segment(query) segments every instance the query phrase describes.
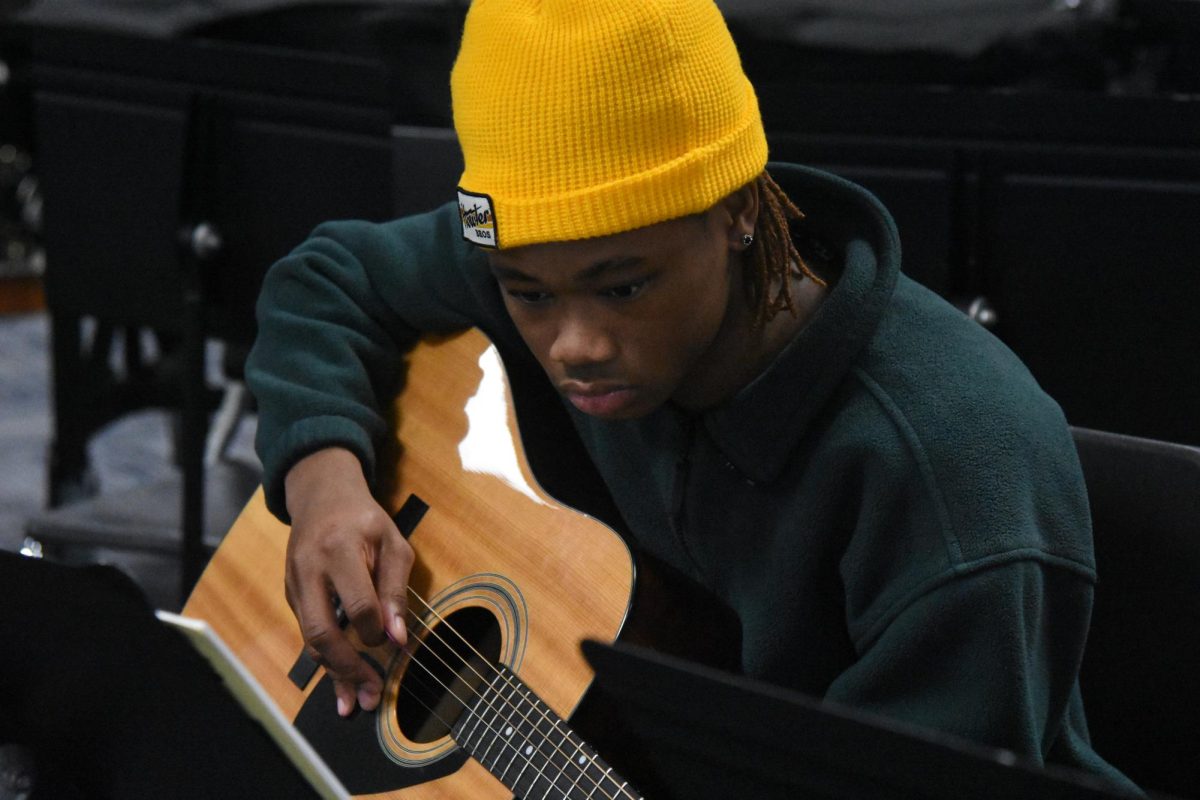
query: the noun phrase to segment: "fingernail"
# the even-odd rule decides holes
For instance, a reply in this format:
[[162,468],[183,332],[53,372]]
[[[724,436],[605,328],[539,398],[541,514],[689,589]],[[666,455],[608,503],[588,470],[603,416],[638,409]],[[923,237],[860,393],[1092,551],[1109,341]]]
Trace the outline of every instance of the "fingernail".
[[348,716],[351,710],[349,702],[344,698],[339,696],[337,699],[337,708],[339,716],[345,717]]
[[360,689],[358,693],[358,702],[365,712],[371,710],[379,703],[379,696],[367,689]]
[[385,633],[388,639],[395,645],[399,646],[399,642],[391,632],[390,628],[385,628]]

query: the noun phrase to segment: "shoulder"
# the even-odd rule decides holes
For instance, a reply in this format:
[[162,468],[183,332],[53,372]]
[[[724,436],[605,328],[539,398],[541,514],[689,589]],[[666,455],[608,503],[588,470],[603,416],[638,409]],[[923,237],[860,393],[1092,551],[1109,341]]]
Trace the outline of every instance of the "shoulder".
[[431,255],[447,258],[467,259],[473,254],[473,248],[462,240],[457,208],[452,202],[426,212],[402,217],[384,222],[376,222],[361,220],[340,220],[325,222],[318,226],[303,244],[301,248],[339,248],[361,260],[408,258]]
[[856,632],[873,629],[936,587],[948,587],[1006,565],[1037,564],[1071,581],[1090,586],[1095,574],[1089,510],[1082,475],[1070,431],[1060,410],[1020,362],[1001,342],[938,297],[904,279],[871,342],[857,357],[829,415],[825,418],[819,462],[827,468],[826,487],[853,507],[840,564],[849,617]]
[[861,409],[869,409],[901,454],[892,462],[909,464],[927,498],[939,508],[947,544],[960,567],[1008,553],[1069,560],[1090,569],[1092,562],[1090,519],[1081,470],[1067,423],[1058,405],[1044,392],[1020,360],[995,337],[929,291],[903,278],[875,335],[853,367]]

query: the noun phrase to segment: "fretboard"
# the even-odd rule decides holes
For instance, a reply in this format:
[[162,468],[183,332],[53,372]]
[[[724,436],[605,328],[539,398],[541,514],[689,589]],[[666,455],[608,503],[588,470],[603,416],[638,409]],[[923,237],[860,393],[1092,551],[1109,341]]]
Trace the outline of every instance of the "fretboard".
[[500,667],[491,681],[480,688],[478,698],[456,723],[450,734],[460,747],[519,797],[529,800],[642,800],[639,794],[598,757],[592,748],[574,733],[566,723],[506,668]]

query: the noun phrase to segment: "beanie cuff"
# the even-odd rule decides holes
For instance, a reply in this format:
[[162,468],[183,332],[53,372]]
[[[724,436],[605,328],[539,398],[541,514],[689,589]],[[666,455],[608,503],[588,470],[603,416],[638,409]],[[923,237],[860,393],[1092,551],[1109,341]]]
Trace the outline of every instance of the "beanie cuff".
[[[576,240],[618,233],[708,210],[724,197],[754,180],[766,168],[768,148],[753,88],[746,81],[747,111],[740,126],[727,137],[694,149],[673,160],[653,169],[605,183],[547,197],[522,198],[490,193],[495,222],[496,248],[507,249],[530,244]],[[463,174],[462,189],[471,193],[471,175]]]

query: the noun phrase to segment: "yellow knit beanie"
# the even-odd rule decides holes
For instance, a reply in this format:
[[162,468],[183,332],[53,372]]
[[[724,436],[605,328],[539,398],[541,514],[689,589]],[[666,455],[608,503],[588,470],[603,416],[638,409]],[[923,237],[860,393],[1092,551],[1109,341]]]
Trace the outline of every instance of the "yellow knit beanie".
[[474,0],[467,16],[461,47],[451,77],[454,119],[465,162],[458,193],[465,239],[484,246],[505,248],[607,235],[702,211],[755,178],[766,167],[767,147],[757,101],[724,21],[713,0]]

